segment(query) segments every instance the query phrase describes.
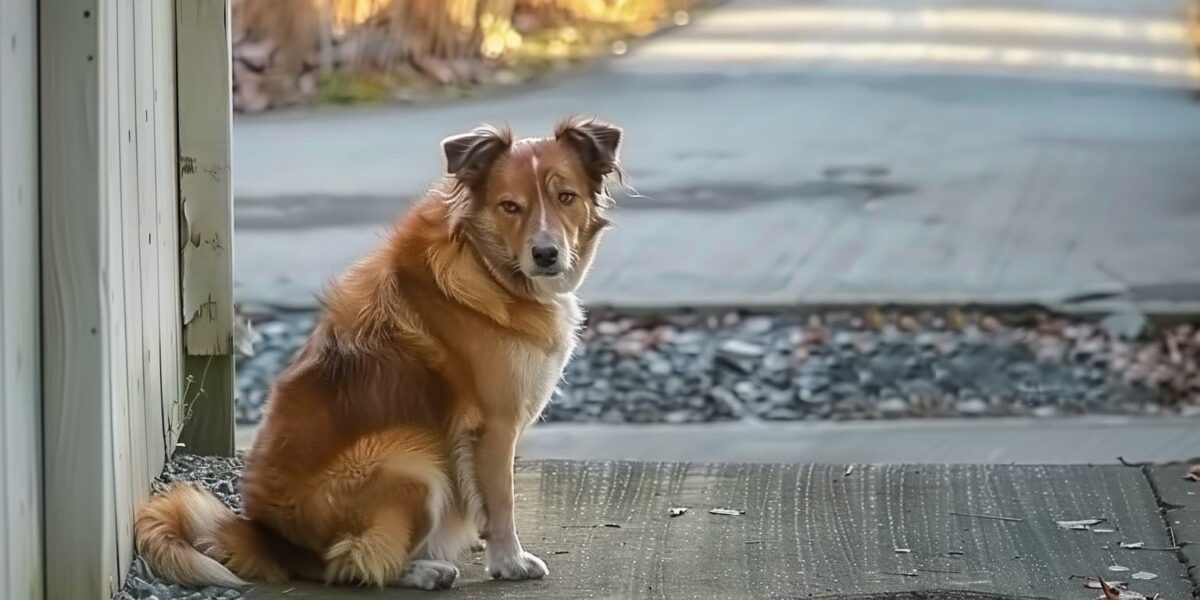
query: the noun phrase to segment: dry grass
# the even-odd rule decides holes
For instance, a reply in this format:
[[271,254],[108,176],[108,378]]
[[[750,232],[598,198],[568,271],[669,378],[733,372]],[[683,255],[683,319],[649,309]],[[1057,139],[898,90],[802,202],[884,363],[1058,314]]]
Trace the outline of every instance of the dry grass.
[[609,51],[614,42],[651,33],[664,24],[682,20],[697,0],[232,0],[235,68],[235,104],[248,111],[317,97],[340,102],[383,97],[416,83],[431,82],[439,86],[469,86],[491,80],[519,80],[546,68]]

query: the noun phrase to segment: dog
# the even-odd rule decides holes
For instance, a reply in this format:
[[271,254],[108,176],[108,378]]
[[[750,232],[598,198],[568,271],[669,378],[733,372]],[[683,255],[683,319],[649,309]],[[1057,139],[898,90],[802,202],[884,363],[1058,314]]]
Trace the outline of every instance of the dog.
[[442,141],[448,174],[401,218],[379,246],[348,268],[323,292],[321,316],[306,343],[273,385],[264,421],[246,461],[241,484],[244,512],[237,516],[211,494],[191,485],[175,485],[149,500],[135,515],[135,546],[150,568],[165,578],[182,584],[231,586],[298,579],[329,583],[445,589],[460,576],[454,561],[471,546],[483,543],[490,577],[515,581],[547,576],[546,563],[523,548],[514,523],[514,455],[519,436],[542,412],[575,346],[584,315],[574,294],[590,268],[613,203],[605,187],[622,174],[617,155],[623,131],[596,119],[569,118],[557,126],[552,137],[515,140],[508,130],[487,125]]

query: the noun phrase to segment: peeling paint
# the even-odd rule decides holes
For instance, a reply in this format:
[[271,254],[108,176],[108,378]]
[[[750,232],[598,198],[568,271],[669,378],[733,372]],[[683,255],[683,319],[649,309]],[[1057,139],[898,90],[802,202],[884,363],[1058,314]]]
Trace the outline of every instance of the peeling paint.
[[187,213],[187,199],[181,193],[179,203],[180,203],[179,214],[179,249],[181,253],[187,244],[190,237],[190,230],[189,221]]
[[[177,2],[177,47],[194,49],[179,53],[177,99],[179,114],[178,140],[179,150],[181,305],[185,339],[185,351],[188,356],[227,356],[233,352],[232,233],[232,198],[230,166],[228,62],[197,59],[214,51],[227,51],[227,30],[221,21],[227,6],[222,0],[210,2]],[[192,10],[180,10],[189,5]]]

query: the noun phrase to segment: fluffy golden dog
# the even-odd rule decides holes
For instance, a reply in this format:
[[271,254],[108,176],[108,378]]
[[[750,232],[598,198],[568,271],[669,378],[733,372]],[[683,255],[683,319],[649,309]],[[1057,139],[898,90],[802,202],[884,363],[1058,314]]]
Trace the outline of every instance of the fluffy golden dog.
[[337,583],[396,585],[433,589],[450,587],[459,575],[453,562],[467,547],[486,539],[486,568],[493,578],[520,579],[545,577],[548,567],[521,545],[514,523],[513,460],[518,438],[544,408],[574,347],[582,315],[574,294],[588,270],[603,231],[608,227],[606,179],[618,173],[619,128],[593,120],[572,119],[560,124],[552,137],[514,140],[509,131],[487,126],[442,141],[449,176],[408,211],[381,245],[348,269],[325,292],[323,314],[306,344],[274,385],[263,424],[247,460],[242,483],[244,514],[238,517],[212,495],[190,486],[175,486],[142,506],[135,521],[136,547],[152,569],[168,579],[187,584],[242,585],[246,580],[274,582],[295,578]]

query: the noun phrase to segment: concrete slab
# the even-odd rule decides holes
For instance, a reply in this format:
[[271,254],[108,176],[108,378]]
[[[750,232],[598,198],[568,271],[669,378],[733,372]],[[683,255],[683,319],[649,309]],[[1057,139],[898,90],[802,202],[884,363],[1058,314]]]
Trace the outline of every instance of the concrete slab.
[[[961,419],[823,423],[723,423],[687,425],[537,424],[525,434],[518,452],[526,459],[618,460],[706,462],[805,462],[871,464],[898,463],[1014,464],[1116,464],[1120,456],[1130,462],[1162,463],[1200,457],[1200,420],[1177,418],[1082,417],[1058,419]],[[257,427],[240,426],[235,437],[238,449],[249,449]]]
[[1112,297],[1156,310],[1200,305],[1200,261],[1192,243],[1200,227],[1199,106],[1193,96],[1200,70],[1186,33],[1188,1],[1002,0],[981,8],[942,0],[795,2],[734,0],[595,69],[503,96],[424,106],[306,112],[237,119],[234,130],[237,295],[241,301],[310,306],[322,282],[375,242],[377,233],[441,171],[438,140],[484,120],[510,123],[521,134],[542,135],[561,114],[595,111],[626,127],[625,164],[643,198],[626,199],[582,295],[589,304],[643,307],[873,303],[1065,304]]
[[[1120,467],[1046,466],[860,466],[848,474],[844,465],[707,465],[703,464],[547,461],[520,464],[517,471],[518,523],[526,548],[546,559],[552,573],[546,580],[514,583],[485,582],[480,560],[468,562],[458,586],[438,598],[683,598],[708,599],[791,598],[956,598],[1093,599],[1097,594],[1076,577],[1099,575],[1117,579],[1141,570],[1157,574],[1156,580],[1132,582],[1131,587],[1149,597],[1187,598],[1192,587],[1174,553],[1116,549],[1119,541],[1140,541],[1153,548],[1169,544],[1154,495],[1141,469]],[[315,585],[258,586],[247,594],[248,599],[389,598],[430,597],[423,593],[400,590],[335,590]],[[1100,518],[1119,533],[1062,530],[1054,521]],[[707,513],[717,507],[744,510],[743,516],[720,516]],[[682,517],[668,517],[668,507],[691,507]],[[1119,574],[1108,570],[1114,564],[1133,570]]]
[[528,431],[521,444],[520,455],[532,459],[585,459],[663,461],[802,462],[874,464],[897,463],[1008,464],[1117,464],[1120,456],[1130,462],[1165,462],[1200,457],[1200,421],[1183,418],[1159,419],[1112,417],[1046,419],[924,420],[831,423],[723,423],[700,425],[664,425],[626,426],[579,424],[538,425]]

